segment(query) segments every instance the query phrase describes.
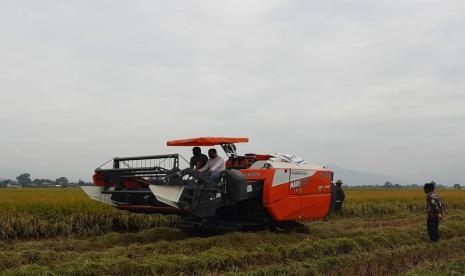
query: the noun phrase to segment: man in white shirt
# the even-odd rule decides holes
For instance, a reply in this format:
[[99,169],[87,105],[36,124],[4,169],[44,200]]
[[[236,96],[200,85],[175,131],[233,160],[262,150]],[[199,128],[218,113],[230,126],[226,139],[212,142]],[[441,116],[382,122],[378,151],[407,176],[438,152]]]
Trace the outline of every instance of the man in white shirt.
[[215,148],[211,148],[210,150],[209,148],[208,154],[209,158],[210,158],[204,166],[198,170],[201,173],[205,173],[210,176],[209,177],[211,180],[218,181],[220,177],[220,173],[225,170],[225,163],[224,159],[219,156],[218,156],[217,152]]

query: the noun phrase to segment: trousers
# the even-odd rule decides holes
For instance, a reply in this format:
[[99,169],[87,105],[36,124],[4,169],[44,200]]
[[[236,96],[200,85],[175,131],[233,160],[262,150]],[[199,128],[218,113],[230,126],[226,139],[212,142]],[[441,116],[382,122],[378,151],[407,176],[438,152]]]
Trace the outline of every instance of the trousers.
[[427,220],[427,224],[428,234],[431,241],[435,242],[439,241],[440,237],[439,236],[439,218],[428,218]]
[[342,208],[343,202],[341,201],[336,201],[334,209],[335,212],[342,212]]

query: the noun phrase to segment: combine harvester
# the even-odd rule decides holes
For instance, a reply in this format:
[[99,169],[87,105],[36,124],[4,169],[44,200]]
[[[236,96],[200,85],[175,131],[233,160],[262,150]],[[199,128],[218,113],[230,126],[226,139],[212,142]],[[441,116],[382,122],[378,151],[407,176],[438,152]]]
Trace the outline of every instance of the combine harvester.
[[271,228],[281,230],[286,230],[298,224],[296,221],[323,219],[329,214],[334,204],[332,181],[334,172],[323,167],[296,163],[285,156],[280,156],[253,154],[237,155],[235,143],[248,142],[248,138],[206,137],[168,141],[167,146],[221,146],[228,157],[225,170],[222,174],[219,182],[213,181],[203,174],[189,168],[181,169],[179,165],[181,156],[177,154],[116,158],[112,159],[112,168],[103,168],[106,164],[96,169],[93,178],[94,186],[81,187],[92,199],[106,203],[123,210],[146,213],[180,214],[184,219],[180,226],[187,229],[202,230],[216,230],[225,229],[238,230]]

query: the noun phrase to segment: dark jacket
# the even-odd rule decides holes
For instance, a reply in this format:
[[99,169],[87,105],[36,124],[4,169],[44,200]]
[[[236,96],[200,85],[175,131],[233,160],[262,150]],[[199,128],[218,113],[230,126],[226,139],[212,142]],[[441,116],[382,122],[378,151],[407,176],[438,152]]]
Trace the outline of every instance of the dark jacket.
[[336,185],[335,187],[336,191],[336,202],[343,202],[345,199],[345,195],[344,191],[343,191],[341,186]]
[[190,162],[190,168],[193,169],[194,169],[197,164],[199,164],[198,168],[200,168],[204,167],[208,160],[208,157],[204,154],[198,154],[200,155],[195,155],[191,157]]

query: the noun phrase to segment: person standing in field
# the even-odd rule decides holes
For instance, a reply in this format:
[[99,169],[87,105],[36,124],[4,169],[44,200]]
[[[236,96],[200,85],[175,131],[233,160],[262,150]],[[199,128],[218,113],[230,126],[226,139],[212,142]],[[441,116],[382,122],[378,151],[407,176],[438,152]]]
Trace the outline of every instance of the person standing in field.
[[337,213],[342,213],[342,206],[345,199],[345,194],[341,187],[343,183],[342,180],[338,180],[337,179],[335,188],[336,192],[336,198],[335,207],[334,211]]
[[438,242],[440,238],[439,233],[439,223],[442,218],[445,207],[441,198],[436,194],[434,190],[435,188],[434,183],[426,183],[424,186],[424,191],[426,195],[427,193],[426,202],[427,226],[428,234],[431,242]]

